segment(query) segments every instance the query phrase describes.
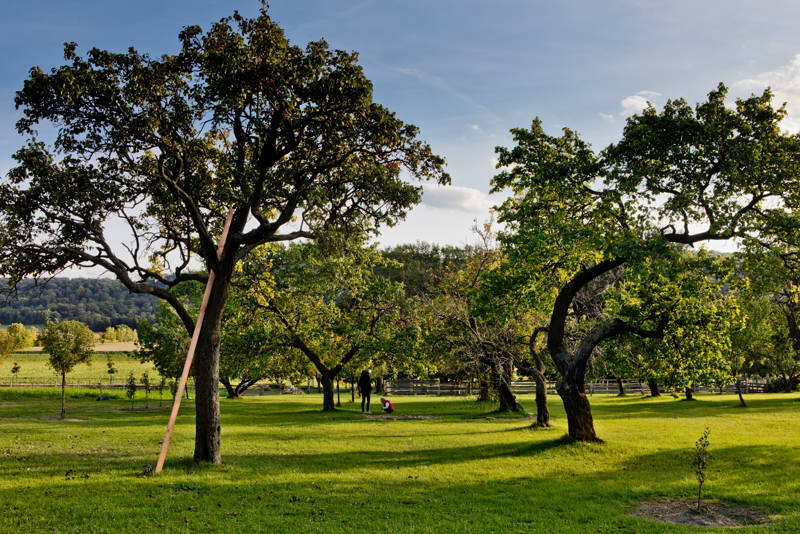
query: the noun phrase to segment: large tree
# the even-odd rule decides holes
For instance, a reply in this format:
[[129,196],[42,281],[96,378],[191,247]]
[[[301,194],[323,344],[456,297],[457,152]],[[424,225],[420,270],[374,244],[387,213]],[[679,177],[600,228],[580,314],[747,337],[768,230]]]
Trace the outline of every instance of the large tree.
[[[499,411],[519,412],[523,409],[512,390],[511,385],[515,365],[521,360],[520,353],[527,352],[527,344],[523,340],[527,317],[505,313],[511,304],[486,290],[483,281],[502,259],[496,244],[491,221],[480,226],[476,224],[473,229],[481,243],[471,249],[463,268],[457,270],[443,269],[437,276],[437,282],[428,296],[427,303],[430,326],[426,328],[429,343],[450,360],[450,367],[461,368],[460,374],[476,375],[490,386],[499,399]],[[479,400],[485,400],[482,394]]]
[[380,354],[390,351],[404,333],[404,288],[400,282],[393,282],[375,271],[386,262],[374,248],[362,247],[358,238],[352,238],[346,251],[333,254],[328,245],[310,242],[293,244],[287,247],[276,247],[259,261],[246,264],[243,275],[251,289],[252,300],[268,317],[267,322],[273,325],[269,337],[269,345],[289,348],[300,358],[308,360],[319,374],[323,387],[323,410],[334,410],[334,384],[346,366],[362,366]]
[[[420,199],[421,188],[400,176],[403,169],[413,178],[450,179],[442,170],[443,163],[418,136],[418,131],[372,100],[372,89],[353,53],[330,50],[324,41],[311,42],[304,48],[292,46],[264,8],[254,20],[235,15],[212,25],[205,33],[197,26],[186,27],[180,33],[180,52],[154,58],[131,49],[121,54],[91,48],[86,57],[77,56],[75,43],[65,45],[66,64],[46,72],[35,66],[14,100],[24,116],[16,126],[30,141],[14,155],[17,163],[0,189],[0,271],[14,286],[27,276],[42,277],[72,266],[102,266],[134,292],[151,294],[171,304],[189,333],[196,328],[190,314],[170,289],[190,279],[205,283],[211,270],[216,274],[195,355],[196,401],[196,435],[194,459],[220,463],[220,421],[218,391],[219,331],[234,266],[254,248],[265,243],[317,237],[322,233],[393,223]],[[218,258],[216,237],[230,208],[233,212],[230,234]],[[56,134],[51,143],[39,139],[35,128],[41,123],[54,124]],[[128,230],[123,239],[108,234],[106,221],[117,220]],[[197,259],[206,271],[198,272]]]
[[[550,311],[546,345],[561,378],[557,388],[566,409],[570,437],[582,441],[598,440],[584,386],[587,364],[598,344],[625,333],[647,338],[663,338],[670,320],[671,306],[650,306],[656,313],[632,313],[626,316],[600,316],[574,343],[568,343],[567,320],[578,293],[600,277],[622,267],[626,281],[636,276],[644,262],[672,262],[680,247],[758,234],[773,215],[794,207],[800,187],[800,138],[780,132],[780,123],[786,111],[773,108],[770,91],[726,105],[726,89],[722,84],[694,109],[682,100],[670,100],[659,113],[652,106],[628,119],[621,141],[596,154],[575,132],[565,129],[561,137],[548,136],[537,119],[529,129],[512,129],[515,147],[497,149],[501,171],[493,180],[494,191],[510,188],[512,195],[500,208],[500,219],[508,224],[502,237],[506,252],[527,279],[530,292],[537,293]],[[556,291],[549,290],[554,279]]]

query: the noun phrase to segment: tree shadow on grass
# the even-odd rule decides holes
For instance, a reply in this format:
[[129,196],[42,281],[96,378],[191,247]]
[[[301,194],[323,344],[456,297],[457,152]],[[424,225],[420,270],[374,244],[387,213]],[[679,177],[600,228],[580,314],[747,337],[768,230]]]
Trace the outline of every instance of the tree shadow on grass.
[[[51,526],[74,531],[126,531],[163,526],[168,530],[200,529],[221,530],[293,531],[376,530],[376,522],[384,532],[433,532],[506,531],[557,532],[668,532],[692,530],[629,516],[628,512],[639,502],[666,497],[683,499],[695,490],[681,451],[673,450],[633,456],[619,465],[583,473],[580,460],[585,447],[578,446],[563,456],[577,460],[563,465],[558,472],[539,473],[538,468],[508,472],[507,457],[532,462],[542,453],[570,444],[562,439],[530,444],[494,445],[489,452],[482,447],[452,447],[404,454],[361,451],[348,454],[289,454],[290,465],[281,463],[279,455],[228,455],[231,464],[221,467],[199,467],[186,460],[169,460],[162,476],[139,478],[122,474],[65,480],[62,475],[35,487],[6,487],[0,490],[0,501],[8,504],[12,513],[24,519],[21,530],[42,531]],[[800,524],[800,505],[796,499],[800,477],[793,463],[797,447],[735,446],[715,450],[716,467],[710,474],[709,496],[785,516],[773,526],[775,531],[793,532]],[[469,472],[463,480],[435,466],[479,459],[497,460],[507,471],[499,476],[489,476],[491,464]],[[782,474],[775,484],[762,484],[757,473]],[[742,458],[760,458],[760,464],[742,468]],[[368,474],[354,476],[349,469],[368,468]],[[125,461],[117,464],[125,474]],[[108,521],[109,511],[113,511],[114,521]],[[786,462],[793,466],[786,472]]]
[[657,398],[619,398],[619,402],[609,403],[592,403],[592,413],[595,418],[613,418],[617,417],[630,418],[647,418],[660,417],[685,418],[708,417],[710,413],[716,416],[728,414],[735,415],[744,415],[748,413],[760,413],[782,411],[795,407],[799,397],[789,397],[785,396],[770,398],[762,394],[757,397],[744,396],[747,403],[747,408],[740,408],[738,398],[734,395],[726,395],[723,399],[716,395],[697,395],[694,402],[683,402],[669,397]]
[[392,450],[360,450],[325,453],[316,452],[308,453],[271,454],[258,453],[241,455],[234,453],[225,455],[225,462],[233,465],[267,465],[280,472],[325,473],[335,466],[339,470],[355,469],[398,468],[450,464],[505,457],[531,458],[555,448],[572,446],[573,442],[567,436],[555,439],[530,442],[476,445],[412,450],[399,452]]

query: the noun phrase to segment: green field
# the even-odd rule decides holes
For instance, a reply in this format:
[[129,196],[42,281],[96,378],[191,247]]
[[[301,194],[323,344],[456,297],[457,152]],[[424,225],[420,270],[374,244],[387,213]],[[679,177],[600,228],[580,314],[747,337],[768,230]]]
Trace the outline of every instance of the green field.
[[[159,381],[159,375],[152,364],[142,362],[132,357],[130,352],[114,350],[105,350],[104,345],[97,345],[95,354],[90,362],[78,364],[67,376],[68,383],[96,383],[101,380],[104,385],[108,384],[109,379],[107,363],[109,356],[118,372],[112,377],[115,384],[125,383],[130,371],[138,378],[147,370],[152,380]],[[15,361],[20,365],[17,383],[60,383],[60,379],[48,364],[48,355],[44,352],[27,350],[13,353],[7,358],[0,360],[0,384],[8,384],[12,378],[11,369]]]
[[[691,497],[697,488],[687,458],[703,428],[710,426],[712,459],[706,489],[710,498],[746,505],[773,516],[771,527],[743,527],[739,532],[798,532],[800,526],[800,395],[750,395],[748,409],[739,408],[733,395],[701,395],[696,402],[634,397],[596,396],[592,400],[602,445],[565,442],[565,423],[559,402],[553,402],[555,429],[531,430],[528,421],[517,418],[475,419],[491,415],[490,408],[465,398],[395,397],[399,415],[436,416],[425,420],[368,420],[349,402],[338,413],[322,413],[320,395],[250,397],[236,401],[223,400],[223,466],[198,466],[191,463],[194,425],[191,403],[181,411],[164,474],[153,477],[139,476],[147,464],[154,464],[168,415],[167,409],[129,411],[127,401],[94,402],[92,392],[71,391],[67,416],[84,422],[47,421],[59,412],[55,391],[0,389],[0,532],[129,532],[133,530],[307,532],[690,532],[698,529],[654,523],[627,515],[641,500]],[[533,399],[524,396],[525,406],[533,406]]]

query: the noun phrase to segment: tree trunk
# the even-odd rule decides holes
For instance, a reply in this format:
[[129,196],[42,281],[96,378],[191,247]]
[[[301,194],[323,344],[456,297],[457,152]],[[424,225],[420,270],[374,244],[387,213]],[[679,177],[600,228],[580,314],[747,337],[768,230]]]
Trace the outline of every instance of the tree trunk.
[[351,382],[350,384],[351,388],[351,403],[354,403],[355,401],[355,383]]
[[220,377],[220,381],[226,389],[227,397],[230,399],[238,398],[239,394],[238,396],[236,389],[232,385],[230,381],[227,377]]
[[499,411],[504,412],[506,411],[519,412],[523,407],[518,403],[514,394],[506,381],[501,381],[497,388],[500,405]]
[[382,375],[381,375],[376,378],[375,391],[377,393],[383,393],[383,384],[384,380]]
[[536,385],[536,398],[537,416],[536,427],[550,427],[550,417],[547,399],[547,384],[543,375],[539,373],[535,373],[534,378]]
[[736,382],[736,388],[741,407],[745,407],[747,406],[743,397],[741,383],[741,381],[737,379]]
[[479,390],[477,402],[488,402],[490,399],[488,382],[484,380],[479,380]]
[[657,380],[652,378],[647,381],[650,392],[650,396],[653,397],[657,397],[661,396]]
[[500,404],[499,411],[504,412],[509,411],[518,412],[523,408],[517,401],[515,396],[510,387],[510,373],[506,366],[501,364],[491,365],[492,382],[498,394]]
[[546,367],[541,354],[536,348],[536,338],[541,333],[545,333],[546,329],[540,328],[536,328],[529,339],[529,350],[535,362],[535,367],[529,369],[529,373],[534,379],[536,388],[535,393],[536,397],[537,417],[536,423],[531,426],[538,427],[550,427],[550,419],[549,408],[547,400],[547,384],[545,375]]
[[334,394],[333,377],[326,373],[321,376],[321,381],[323,389],[323,411],[330,411],[335,410]]
[[685,399],[689,401],[690,401],[694,400],[693,395],[693,389],[691,386],[687,386],[684,391],[685,393]]
[[623,383],[621,378],[615,375],[615,379],[618,387],[618,396],[625,396],[626,394]]
[[340,390],[340,381],[336,379],[336,392],[337,400],[336,405],[337,407],[341,407]]
[[219,397],[219,355],[220,329],[222,314],[229,295],[228,276],[221,276],[217,273],[199,336],[194,361],[195,402],[196,412],[196,428],[194,461],[221,464],[221,446],[220,442],[221,428]]
[[65,405],[65,387],[66,385],[65,372],[62,372],[62,387],[61,406],[61,410],[60,419],[64,419],[66,414]]
[[597,442],[603,442],[595,433],[590,405],[584,391],[583,385],[578,383],[570,374],[565,374],[557,386],[557,391],[563,402],[567,417],[568,423],[568,433],[571,438],[578,441]]

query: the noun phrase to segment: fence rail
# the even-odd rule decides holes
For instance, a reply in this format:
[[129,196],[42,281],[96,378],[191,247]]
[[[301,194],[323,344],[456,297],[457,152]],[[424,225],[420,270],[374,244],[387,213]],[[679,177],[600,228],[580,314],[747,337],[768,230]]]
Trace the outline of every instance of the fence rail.
[[[477,394],[480,386],[477,382],[451,382],[436,380],[408,380],[385,381],[384,386],[387,394],[396,395],[435,395],[444,396]],[[619,393],[619,383],[615,380],[603,380],[585,384],[587,394],[602,393]],[[622,380],[623,388],[626,394],[650,394],[650,389],[648,383],[635,380]],[[743,393],[750,393],[763,392],[766,380],[762,379],[753,379],[739,378]],[[537,385],[532,381],[515,381],[511,383],[511,390],[516,394],[535,394]],[[719,392],[736,393],[737,387],[735,383],[722,388],[705,386],[694,387],[694,392]],[[547,381],[547,394],[556,394],[556,381]],[[659,391],[663,393],[667,390],[659,383]]]
[[[401,379],[384,381],[384,389],[387,395],[418,395],[461,396],[477,394],[480,388],[479,382],[455,382],[435,380],[422,380]],[[61,387],[60,377],[44,380],[40,377],[1,377],[0,387],[41,388]],[[259,395],[282,392],[283,393],[321,391],[318,387],[311,388],[304,385],[296,387],[264,382],[252,385],[247,394]],[[124,390],[127,382],[74,380],[67,379],[66,387],[88,389],[101,387],[110,390]],[[587,394],[618,393],[619,387],[616,380],[603,380],[585,384]],[[764,391],[767,380],[762,378],[758,379],[739,377],[743,393],[756,393]],[[622,380],[624,391],[629,394],[650,394],[648,383],[636,380]],[[537,388],[534,381],[515,381],[510,385],[514,394],[534,394]],[[695,387],[694,392],[718,392],[737,393],[736,383],[721,388],[705,386]],[[547,381],[547,394],[556,394],[556,381]],[[158,383],[151,382],[152,391],[157,391]],[[662,393],[666,392],[665,388],[659,383],[659,389]],[[145,387],[141,384],[137,384],[138,390]],[[345,388],[342,392],[350,392]]]

